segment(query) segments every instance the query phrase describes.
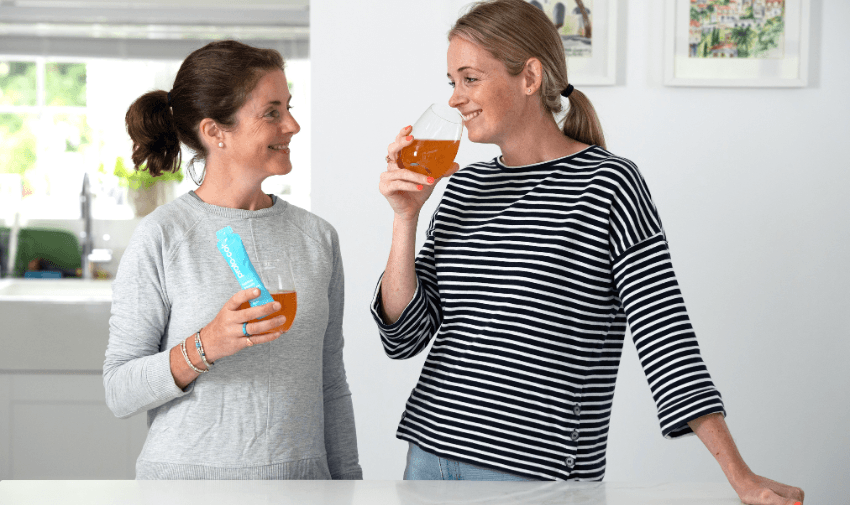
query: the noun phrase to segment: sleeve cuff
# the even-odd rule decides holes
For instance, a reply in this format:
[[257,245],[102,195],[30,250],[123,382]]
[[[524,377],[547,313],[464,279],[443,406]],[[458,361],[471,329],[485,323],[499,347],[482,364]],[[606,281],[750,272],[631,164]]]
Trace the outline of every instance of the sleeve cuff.
[[157,406],[178,397],[184,396],[192,392],[194,387],[195,382],[193,380],[185,389],[181,389],[175,384],[171,369],[170,358],[171,348],[154,356],[146,363],[145,370],[145,375],[151,397],[151,404]]
[[379,328],[386,334],[403,325],[422,296],[421,291],[421,286],[417,276],[417,282],[414,294],[410,301],[405,307],[401,313],[397,321],[389,324],[384,321],[383,316],[383,309],[381,293],[382,279],[384,274],[382,274],[378,281],[373,298],[371,306],[371,311],[374,319]]
[[[673,439],[694,434],[688,423],[688,422],[703,416],[715,413],[720,413],[725,419],[726,415],[725,408],[719,393],[715,390],[713,394],[695,398],[690,398],[687,402],[681,402],[677,405],[678,409],[674,407],[667,409],[667,413],[661,417],[661,427],[662,435],[668,439]],[[675,409],[675,412],[669,412]]]

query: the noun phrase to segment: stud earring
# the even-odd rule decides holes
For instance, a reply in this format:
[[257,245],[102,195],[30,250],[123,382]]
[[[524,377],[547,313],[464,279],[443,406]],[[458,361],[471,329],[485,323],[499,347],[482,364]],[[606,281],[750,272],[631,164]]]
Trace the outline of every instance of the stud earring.
[[527,94],[531,94],[532,93],[532,89],[529,88],[527,91]]
[[224,147],[224,143],[223,142],[219,142],[218,145],[218,147],[222,148]]

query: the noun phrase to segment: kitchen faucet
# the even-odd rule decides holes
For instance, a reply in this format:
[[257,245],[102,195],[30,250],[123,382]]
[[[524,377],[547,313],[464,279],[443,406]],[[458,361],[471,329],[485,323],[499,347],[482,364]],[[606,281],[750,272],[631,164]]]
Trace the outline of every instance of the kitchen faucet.
[[80,195],[81,209],[81,214],[83,221],[83,230],[80,235],[82,240],[81,241],[82,279],[93,279],[93,273],[90,265],[89,256],[93,249],[91,209],[91,194],[88,173],[84,174],[82,190]]
[[86,173],[83,180],[82,190],[80,195],[81,209],[81,214],[83,221],[83,230],[80,234],[81,240],[81,255],[82,279],[93,279],[93,272],[92,263],[110,262],[112,258],[112,249],[94,249],[92,230],[92,222],[91,201],[92,197],[88,174]]

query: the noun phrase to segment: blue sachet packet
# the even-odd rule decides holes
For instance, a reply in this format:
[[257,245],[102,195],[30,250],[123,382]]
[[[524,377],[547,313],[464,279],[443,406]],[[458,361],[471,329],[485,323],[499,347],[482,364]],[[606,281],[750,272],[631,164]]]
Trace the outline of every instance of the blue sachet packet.
[[229,225],[216,232],[218,248],[232,270],[242,289],[259,288],[261,293],[259,297],[249,301],[251,306],[263,305],[274,301],[255,269],[248,256],[241,238]]

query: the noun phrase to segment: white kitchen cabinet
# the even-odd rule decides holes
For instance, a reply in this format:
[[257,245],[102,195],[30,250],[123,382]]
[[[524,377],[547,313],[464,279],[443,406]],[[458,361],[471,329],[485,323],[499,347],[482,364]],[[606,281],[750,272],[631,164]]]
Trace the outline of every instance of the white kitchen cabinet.
[[141,450],[147,431],[146,416],[140,415],[122,420],[115,417],[105,404],[101,375],[0,374],[0,464],[0,479],[133,479],[135,475],[135,461]]
[[142,414],[125,420],[117,419],[106,406],[102,378],[102,367],[108,336],[108,323],[111,301],[111,283],[100,281],[31,281],[14,279],[0,281],[0,406],[0,479],[135,479],[135,461],[141,451],[147,433],[146,416]]
[[3,416],[0,427],[0,479],[131,479],[135,477],[135,460],[140,452],[147,432],[145,416],[141,415],[125,420],[117,419],[105,405],[101,375],[5,375],[0,375],[0,384]]

